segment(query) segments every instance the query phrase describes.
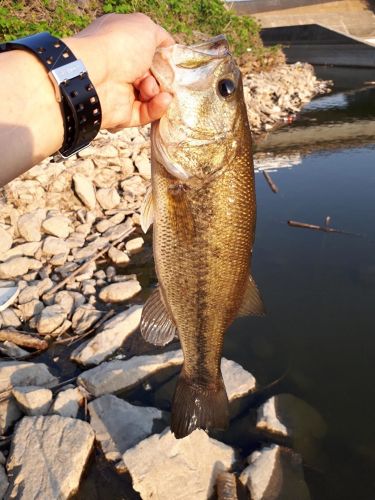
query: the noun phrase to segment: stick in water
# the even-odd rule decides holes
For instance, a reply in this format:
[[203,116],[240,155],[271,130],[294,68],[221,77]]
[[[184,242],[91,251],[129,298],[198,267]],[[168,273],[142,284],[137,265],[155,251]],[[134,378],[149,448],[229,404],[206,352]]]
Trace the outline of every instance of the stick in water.
[[265,170],[263,170],[263,174],[269,186],[274,193],[276,193],[278,192],[278,188],[274,182],[273,181],[269,173]]
[[330,227],[311,224],[301,222],[297,221],[289,220],[287,222],[289,226],[308,229],[325,232],[334,233],[344,234],[354,236],[361,237],[362,235],[355,233],[347,232],[342,230],[336,229]]

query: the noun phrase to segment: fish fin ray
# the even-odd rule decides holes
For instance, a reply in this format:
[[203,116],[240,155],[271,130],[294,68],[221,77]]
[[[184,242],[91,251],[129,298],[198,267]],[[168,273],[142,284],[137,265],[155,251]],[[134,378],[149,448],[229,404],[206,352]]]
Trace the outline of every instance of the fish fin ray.
[[153,187],[149,186],[141,206],[141,210],[140,219],[141,227],[144,233],[147,233],[149,227],[153,224],[154,218],[153,197],[152,194],[152,188]]
[[237,315],[239,317],[250,315],[255,316],[264,316],[266,313],[265,307],[259,291],[255,282],[250,274],[243,300]]
[[142,312],[140,329],[143,338],[150,343],[159,346],[163,346],[171,342],[178,334],[176,325],[175,324],[163,302],[161,295],[160,288],[156,288],[146,302]]
[[173,400],[171,423],[171,430],[177,439],[183,438],[188,435],[196,429],[200,428],[205,430],[214,429],[223,429],[227,428],[229,420],[229,405],[226,391],[222,377],[216,387],[209,388],[200,386],[191,382],[182,370],[177,383]]

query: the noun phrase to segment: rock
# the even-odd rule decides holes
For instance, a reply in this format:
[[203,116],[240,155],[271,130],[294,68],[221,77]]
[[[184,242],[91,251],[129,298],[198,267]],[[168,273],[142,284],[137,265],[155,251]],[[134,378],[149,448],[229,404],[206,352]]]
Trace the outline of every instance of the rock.
[[114,283],[109,285],[105,287],[100,291],[99,296],[100,300],[106,303],[120,303],[130,299],[131,298],[141,291],[141,286],[137,280],[131,280],[126,282],[118,283]]
[[58,337],[69,330],[71,328],[72,322],[67,319],[65,319],[63,323],[49,334],[53,337]]
[[255,389],[256,385],[256,380],[252,374],[242,368],[242,366],[235,362],[222,357],[221,364],[221,369],[225,386],[229,401],[231,402],[244,396]]
[[25,275],[27,274],[29,270],[37,270],[42,267],[42,263],[35,259],[30,258],[26,257],[14,257],[0,264],[0,279],[7,279]]
[[125,247],[127,252],[130,254],[128,255],[133,255],[142,251],[143,245],[144,245],[144,241],[142,237],[138,237],[127,241],[127,242]]
[[0,401],[0,433],[1,435],[5,434],[12,425],[18,420],[22,417],[22,413],[17,404],[12,396],[11,396],[3,401]]
[[74,310],[74,299],[71,292],[69,292],[64,290],[59,292],[55,295],[54,302],[62,307],[66,313],[67,316],[70,317]]
[[18,303],[21,304],[25,304],[33,300],[38,300],[41,294],[41,293],[40,289],[38,285],[29,285],[31,286],[26,286],[20,293],[18,299]]
[[18,426],[14,435],[7,467],[11,480],[9,497],[27,500],[32,498],[55,499],[61,500],[70,498],[78,489],[81,476],[93,446],[94,440],[94,433],[89,424],[79,420],[53,415],[54,416],[24,417]]
[[104,233],[109,228],[121,223],[125,219],[126,215],[125,212],[118,212],[118,213],[109,218],[103,219],[97,223],[96,228],[100,233]]
[[130,217],[125,222],[109,228],[103,233],[103,237],[107,239],[109,240],[107,241],[112,241],[116,240],[121,237],[125,234],[133,227],[133,223]]
[[92,182],[88,178],[81,174],[76,173],[73,177],[74,189],[78,197],[86,207],[90,209],[94,209],[96,205],[95,189]]
[[84,296],[96,295],[96,290],[95,286],[86,282],[83,282],[82,285],[82,292]]
[[142,306],[135,305],[117,315],[104,323],[100,332],[95,335],[95,337],[86,342],[73,351],[71,355],[71,359],[83,365],[94,364],[98,364],[116,351],[124,342],[128,336],[138,329],[141,317]]
[[42,249],[43,249],[43,253],[46,255],[54,255],[65,254],[69,253],[70,249],[68,243],[64,241],[65,240],[52,236],[48,236],[44,241]]
[[65,241],[68,246],[70,249],[77,248],[81,248],[84,246],[85,242],[85,236],[83,233],[75,232],[74,232],[70,234],[70,235]]
[[8,478],[6,474],[5,469],[3,465],[0,465],[0,499],[3,499],[8,488],[9,484]]
[[15,344],[14,343],[9,341],[4,341],[0,346],[0,352],[7,356],[12,357],[22,357],[30,354],[29,352],[19,347]]
[[151,162],[147,155],[141,155],[136,158],[134,162],[136,167],[138,171],[143,177],[147,179],[151,179]]
[[26,241],[33,242],[37,242],[41,240],[41,225],[46,216],[46,211],[43,209],[38,209],[20,216],[18,220],[18,230],[20,234]]
[[68,417],[76,418],[80,407],[84,400],[84,396],[79,388],[70,388],[63,391],[59,392],[50,412],[53,414],[57,414],[61,416]]
[[242,473],[239,480],[248,488],[252,500],[272,500],[287,499],[310,500],[310,495],[306,484],[303,475],[302,461],[300,456],[288,449],[273,444],[272,446],[263,448],[259,451],[253,452],[248,459],[250,464]]
[[37,323],[37,329],[39,333],[44,335],[53,332],[57,328],[63,323],[67,316],[66,312],[63,307],[58,304],[54,304],[56,305],[47,306],[42,312]]
[[53,266],[60,266],[64,265],[67,259],[68,255],[69,254],[64,253],[62,254],[58,254],[53,256],[49,259],[49,263]]
[[6,309],[15,302],[16,299],[20,291],[18,286],[14,287],[1,287],[0,290],[0,312],[5,310]]
[[29,386],[27,387],[13,387],[12,393],[15,399],[24,413],[30,416],[44,415],[47,413],[52,401],[52,390],[34,386]]
[[106,210],[115,208],[122,201],[116,189],[114,188],[100,188],[96,193],[96,198],[102,208]]
[[230,469],[235,460],[234,450],[230,447],[211,438],[202,430],[196,430],[184,439],[176,439],[169,429],[158,435],[154,435],[146,439],[133,448],[124,453],[123,460],[131,475],[134,489],[139,492],[143,499],[157,498],[164,499],[170,498],[173,491],[173,498],[181,500],[206,500],[212,496],[217,477],[221,472]]
[[23,304],[18,305],[18,309],[24,322],[28,320],[32,317],[41,313],[44,308],[44,303],[37,299],[35,299]]
[[88,392],[96,397],[132,388],[150,376],[159,371],[172,366],[177,366],[181,364],[183,360],[182,350],[177,350],[155,355],[145,356],[137,356],[125,361],[116,360],[103,363],[99,366],[83,372],[78,378],[78,383],[85,388]]
[[85,332],[91,328],[102,316],[103,312],[96,310],[92,305],[83,305],[77,308],[72,318],[72,327],[75,334],[79,335]]
[[135,175],[121,182],[121,187],[125,196],[127,196],[131,198],[142,197],[146,194],[146,186],[144,182],[140,176]]
[[110,158],[116,158],[118,155],[118,151],[116,147],[111,144],[106,144],[101,147],[95,150],[95,157],[107,159]]
[[2,327],[5,328],[14,327],[12,328],[17,328],[21,326],[21,323],[19,318],[13,309],[9,308],[0,313],[0,323],[2,323]]
[[6,252],[0,255],[0,261],[5,261],[13,257],[27,256],[34,257],[40,248],[41,246],[41,242],[29,242],[27,243],[20,244],[10,249]]
[[111,247],[108,253],[109,258],[111,259],[113,263],[122,267],[126,266],[130,263],[130,259],[127,253],[123,251],[121,251],[114,247]]
[[108,266],[106,270],[106,278],[109,280],[113,279],[116,275],[116,271],[115,267],[111,266]]
[[113,395],[104,395],[88,404],[90,416],[90,423],[94,430],[96,435],[96,439],[99,443],[108,461],[117,461],[121,460],[123,453],[137,444],[150,435],[155,432],[155,427],[160,426],[159,431],[165,428],[166,424],[162,419],[163,413],[156,408],[148,407],[135,406]]
[[58,381],[49,371],[46,365],[42,363],[36,363],[21,361],[0,361],[0,371],[1,375],[0,380],[0,392],[6,391],[16,386],[33,386],[50,387],[56,384]]
[[42,228],[46,233],[56,237],[64,239],[67,238],[72,231],[71,224],[70,220],[66,217],[62,216],[53,216],[44,220],[42,224]]
[[4,229],[0,227],[0,254],[4,254],[3,253],[8,251],[11,247],[13,242],[13,239],[9,232]]

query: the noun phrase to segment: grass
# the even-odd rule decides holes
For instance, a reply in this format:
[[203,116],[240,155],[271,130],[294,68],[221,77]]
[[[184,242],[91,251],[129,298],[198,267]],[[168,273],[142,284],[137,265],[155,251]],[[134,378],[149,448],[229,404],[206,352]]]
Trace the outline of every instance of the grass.
[[209,36],[225,33],[228,38],[234,53],[242,59],[252,62],[256,67],[263,68],[274,65],[280,58],[280,51],[276,48],[264,48],[259,35],[260,25],[253,19],[246,16],[239,16],[227,8],[221,0],[83,0],[78,1],[66,0],[20,0],[16,1],[0,0],[0,40],[6,41],[18,38],[42,31],[47,31],[58,37],[69,36],[84,28],[95,18],[103,14],[112,12],[121,13],[142,12],[148,15],[156,22],[175,35],[176,39],[184,43],[190,43]]

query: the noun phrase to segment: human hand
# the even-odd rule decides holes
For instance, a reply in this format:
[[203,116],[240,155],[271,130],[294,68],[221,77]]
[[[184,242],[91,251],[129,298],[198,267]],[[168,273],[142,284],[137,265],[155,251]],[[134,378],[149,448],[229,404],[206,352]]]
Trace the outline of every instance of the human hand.
[[156,24],[148,17],[142,14],[135,14],[109,14],[97,19],[88,27],[76,35],[64,40],[76,57],[82,60],[86,67],[90,78],[98,94],[102,109],[102,128],[116,130],[126,127],[143,125],[160,118],[164,113],[173,97],[169,93],[161,92],[157,82],[150,72],[151,63],[155,52],[158,47],[171,45],[175,40],[162,28]]

